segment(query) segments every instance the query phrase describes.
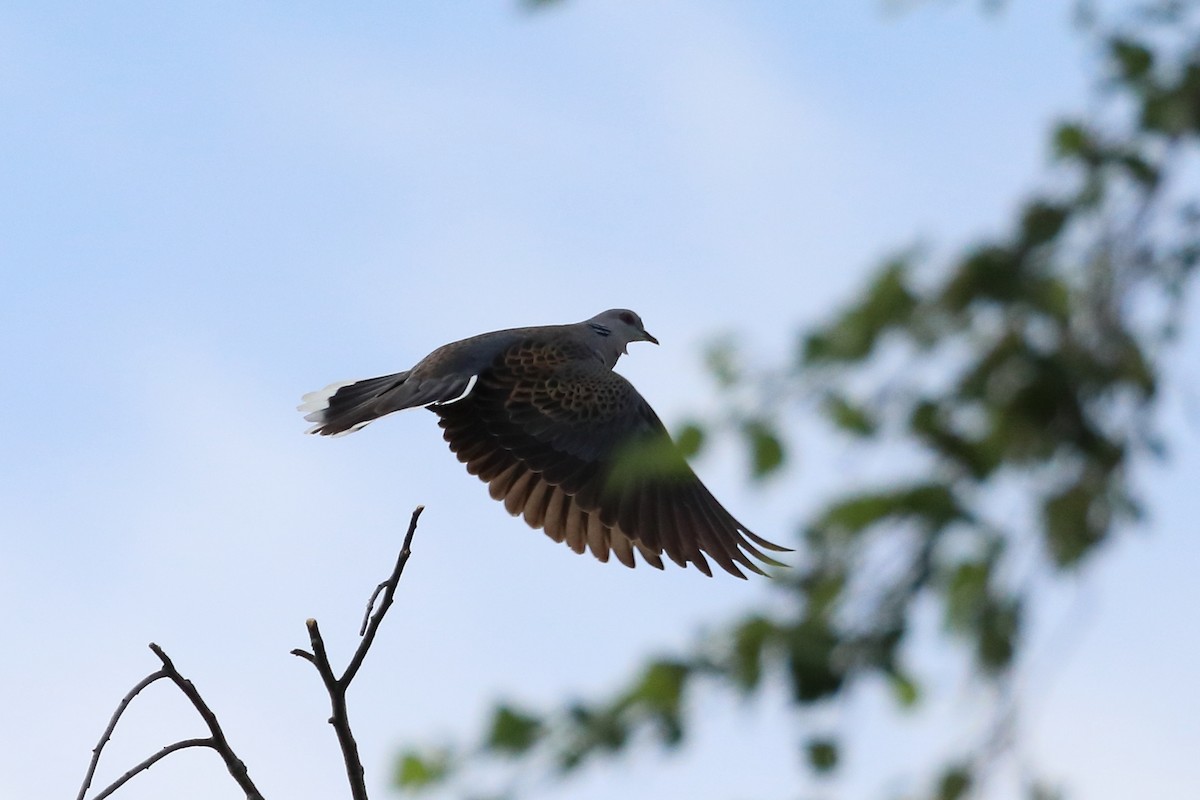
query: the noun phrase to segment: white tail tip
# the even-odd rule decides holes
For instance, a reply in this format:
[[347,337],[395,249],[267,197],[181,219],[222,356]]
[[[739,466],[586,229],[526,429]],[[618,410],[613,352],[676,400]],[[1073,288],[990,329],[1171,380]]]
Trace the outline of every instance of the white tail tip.
[[341,388],[354,384],[355,380],[350,380],[333,383],[319,390],[307,393],[302,396],[302,403],[296,407],[298,411],[304,412],[308,421],[322,421],[312,418],[329,408],[329,399]]

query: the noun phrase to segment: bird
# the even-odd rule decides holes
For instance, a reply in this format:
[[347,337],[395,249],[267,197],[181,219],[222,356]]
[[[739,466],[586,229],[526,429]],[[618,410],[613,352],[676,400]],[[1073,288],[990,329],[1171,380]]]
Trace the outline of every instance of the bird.
[[645,328],[640,316],[627,309],[611,309],[574,324],[505,329],[477,335],[438,347],[409,370],[374,378],[336,383],[304,395],[298,408],[313,425],[306,433],[327,436],[346,435],[381,417],[406,408],[425,407],[436,414],[446,442],[468,471],[486,483],[492,498],[503,503],[508,512],[580,554],[589,551],[602,562],[614,559],[632,569],[638,559],[661,571],[664,556],[682,568],[690,564],[711,578],[710,559],[733,576],[745,579],[743,570],[767,576],[761,565],[785,566],[762,551],[790,551],[753,533],[722,506],[693,471],[656,413],[630,382],[612,370],[631,342],[659,343]]

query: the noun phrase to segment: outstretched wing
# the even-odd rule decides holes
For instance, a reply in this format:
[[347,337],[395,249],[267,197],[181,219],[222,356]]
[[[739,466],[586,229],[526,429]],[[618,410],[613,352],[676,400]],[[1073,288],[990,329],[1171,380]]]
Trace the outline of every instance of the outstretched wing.
[[690,562],[707,575],[712,575],[706,556],[737,577],[745,577],[739,567],[764,575],[751,557],[766,564],[779,565],[754,546],[777,551],[787,550],[756,536],[724,509],[689,467],[656,414],[630,383],[598,361],[571,351],[569,343],[540,341],[532,337],[503,350],[491,367],[481,373],[472,392],[453,403],[432,405],[447,442],[469,471],[487,482],[492,498],[503,501],[508,511],[580,553],[589,548],[602,562],[611,554],[628,567],[634,567],[636,550],[649,565],[662,569],[662,554],[683,567]]

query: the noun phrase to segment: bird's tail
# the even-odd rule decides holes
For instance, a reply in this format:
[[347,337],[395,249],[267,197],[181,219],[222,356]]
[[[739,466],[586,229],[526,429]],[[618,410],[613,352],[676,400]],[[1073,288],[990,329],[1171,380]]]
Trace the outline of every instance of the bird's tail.
[[411,370],[380,377],[332,384],[321,390],[304,395],[298,410],[305,412],[305,419],[315,424],[306,432],[323,435],[341,435],[356,431],[377,418],[401,409],[454,403],[471,393],[478,376],[453,374],[434,378],[410,378]]
[[406,371],[385,376],[356,381],[350,381],[331,384],[321,390],[305,394],[298,410],[305,413],[305,420],[315,423],[306,433],[324,435],[342,435],[356,431],[375,419],[398,409],[394,403],[385,402],[385,397],[404,384],[410,372]]

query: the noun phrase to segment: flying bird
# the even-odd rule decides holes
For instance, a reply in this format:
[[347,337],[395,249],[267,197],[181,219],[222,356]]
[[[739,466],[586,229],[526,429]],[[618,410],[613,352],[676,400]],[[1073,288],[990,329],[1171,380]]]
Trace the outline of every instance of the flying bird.
[[305,395],[299,408],[314,425],[307,433],[335,436],[352,432],[391,412],[422,406],[437,414],[444,438],[468,471],[487,483],[492,498],[503,502],[507,510],[580,554],[589,549],[601,562],[612,556],[627,567],[635,567],[635,552],[647,564],[662,570],[664,555],[683,568],[689,563],[711,577],[708,557],[734,576],[745,578],[742,569],[765,575],[759,564],[782,566],[757,548],[780,552],[789,550],[755,535],[722,506],[690,468],[657,415],[630,382],[612,370],[630,342],[657,342],[634,311],[614,308],[575,324],[508,329],[478,335],[439,347],[406,372],[336,384]]

